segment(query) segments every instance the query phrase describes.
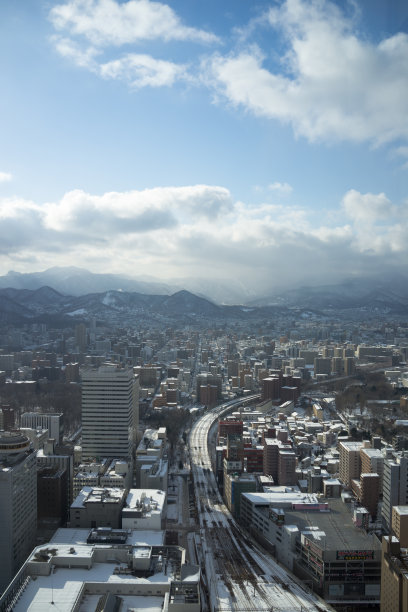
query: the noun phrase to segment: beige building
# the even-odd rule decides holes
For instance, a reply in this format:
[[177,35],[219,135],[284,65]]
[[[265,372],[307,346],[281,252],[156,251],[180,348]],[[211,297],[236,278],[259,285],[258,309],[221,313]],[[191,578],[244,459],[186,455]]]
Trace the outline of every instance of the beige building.
[[408,550],[401,547],[400,543],[395,536],[384,536],[382,542],[381,582],[381,612],[408,612]]
[[339,444],[340,459],[339,466],[339,472],[341,481],[347,486],[351,487],[351,483],[353,479],[359,479],[361,471],[361,466],[360,451],[363,446],[363,442],[356,442],[344,441]]
[[408,548],[408,504],[403,506],[394,506],[392,510],[392,531],[396,537],[399,541],[402,548]]
[[361,464],[361,473],[376,473],[380,478],[380,492],[382,492],[382,483],[384,463],[384,457],[382,453],[379,449],[371,448],[362,448],[360,452]]

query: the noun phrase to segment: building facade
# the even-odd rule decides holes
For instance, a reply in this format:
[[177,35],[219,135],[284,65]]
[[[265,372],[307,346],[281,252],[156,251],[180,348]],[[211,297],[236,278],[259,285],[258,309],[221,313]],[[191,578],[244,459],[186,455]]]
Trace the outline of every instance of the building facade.
[[30,445],[29,439],[17,432],[1,432],[0,437],[0,515],[1,519],[0,542],[0,591],[6,587],[34,547],[37,524],[37,478],[36,457]]
[[132,457],[138,424],[138,380],[135,376],[132,369],[126,369],[114,364],[109,364],[96,369],[89,369],[82,372],[82,451],[84,459],[105,457],[118,458],[128,458]]

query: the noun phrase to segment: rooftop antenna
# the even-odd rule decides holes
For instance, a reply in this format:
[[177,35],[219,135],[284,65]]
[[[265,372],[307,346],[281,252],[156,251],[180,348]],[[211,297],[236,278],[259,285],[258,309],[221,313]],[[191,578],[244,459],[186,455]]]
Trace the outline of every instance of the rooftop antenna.
[[54,568],[55,567],[51,566],[51,592],[52,590],[51,604],[53,605],[55,604],[53,596],[53,578]]

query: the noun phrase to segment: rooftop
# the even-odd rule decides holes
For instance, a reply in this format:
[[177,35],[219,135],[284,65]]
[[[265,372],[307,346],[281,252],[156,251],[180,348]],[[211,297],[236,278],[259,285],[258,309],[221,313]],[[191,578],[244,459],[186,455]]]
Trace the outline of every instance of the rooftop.
[[348,441],[343,441],[341,442],[340,443],[340,447],[343,447],[351,451],[360,451],[363,447],[362,442]]
[[[200,571],[197,566],[184,566],[184,550],[177,546],[149,545],[148,543],[132,546],[128,541],[133,539],[130,530],[114,530],[128,535],[127,545],[100,543],[86,544],[90,530],[59,529],[50,544],[36,548],[17,576],[16,582],[7,589],[0,601],[0,607],[6,603],[15,612],[40,612],[49,611],[70,612],[74,609],[83,612],[95,609],[108,598],[122,600],[124,609],[145,610],[149,612],[160,612],[172,592],[182,602],[193,601],[199,602],[199,589]],[[140,539],[141,531],[135,535]]]
[[368,535],[361,529],[356,528],[352,520],[352,516],[347,507],[340,499],[324,499],[323,501],[327,502],[330,510],[329,512],[311,512],[295,510],[285,510],[285,524],[296,524],[302,532],[317,527],[319,531],[324,532],[324,537],[321,538],[320,545],[323,549],[332,550],[375,550],[381,548],[381,544],[376,540],[374,536]]
[[130,489],[126,500],[126,504],[124,510],[129,509],[135,509],[147,511],[156,510],[162,512],[166,497],[166,493],[163,491],[155,489]]
[[87,503],[121,503],[124,497],[125,493],[124,489],[116,488],[106,488],[86,486],[83,487],[71,506],[71,508],[84,508]]
[[361,451],[363,452],[371,458],[377,458],[384,459],[384,456],[381,450],[380,449],[370,448],[362,448]]

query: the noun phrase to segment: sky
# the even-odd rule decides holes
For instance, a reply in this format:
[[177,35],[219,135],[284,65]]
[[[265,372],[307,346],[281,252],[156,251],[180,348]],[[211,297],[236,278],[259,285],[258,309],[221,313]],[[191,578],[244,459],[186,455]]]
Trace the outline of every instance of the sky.
[[1,0],[0,11],[0,273],[40,271],[53,266],[78,266],[90,270],[166,280],[195,278],[242,287],[242,291],[261,295],[292,286],[334,283],[349,278],[406,273],[408,260],[408,4],[403,0],[204,0],[172,0],[166,3],[147,0]]

